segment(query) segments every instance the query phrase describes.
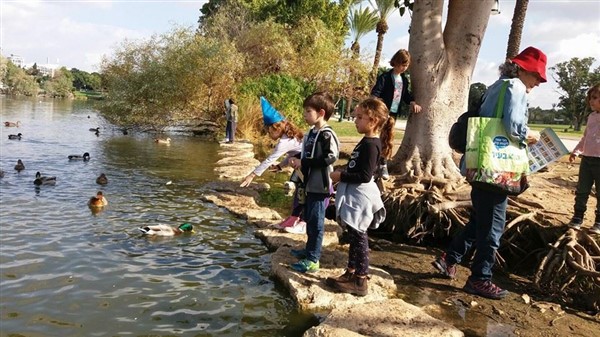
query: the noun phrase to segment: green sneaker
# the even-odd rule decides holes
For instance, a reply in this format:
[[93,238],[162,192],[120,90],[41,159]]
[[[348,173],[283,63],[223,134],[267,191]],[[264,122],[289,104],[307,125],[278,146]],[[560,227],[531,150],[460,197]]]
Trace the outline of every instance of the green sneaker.
[[309,273],[318,271],[320,266],[318,261],[316,262],[307,259],[303,259],[298,262],[291,265],[292,269],[304,273]]

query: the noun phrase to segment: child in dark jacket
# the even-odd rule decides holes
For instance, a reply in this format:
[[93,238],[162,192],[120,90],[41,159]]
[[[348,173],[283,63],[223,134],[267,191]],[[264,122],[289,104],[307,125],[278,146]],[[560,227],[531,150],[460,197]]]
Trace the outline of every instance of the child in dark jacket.
[[306,193],[303,217],[306,223],[307,242],[305,248],[300,250],[292,250],[292,254],[301,260],[296,263],[292,264],[292,268],[300,272],[314,272],[318,270],[324,232],[325,207],[331,194],[332,183],[329,176],[333,169],[333,164],[339,156],[339,146],[336,134],[326,123],[334,112],[334,102],[329,94],[320,92],[308,96],[303,102],[304,114],[304,119],[311,128],[304,136],[301,159],[290,158],[289,162],[290,166],[302,172]]
[[344,274],[336,278],[327,278],[326,283],[340,292],[349,293],[359,296],[365,296],[368,292],[367,278],[369,265],[369,253],[367,229],[375,229],[384,221],[386,213],[379,189],[374,180],[374,175],[377,169],[380,158],[388,158],[391,154],[395,121],[388,113],[386,106],[379,98],[368,98],[359,104],[355,111],[355,123],[357,131],[364,136],[355,147],[345,170],[331,173],[331,178],[334,183],[339,182],[336,194],[336,209],[337,219],[340,225],[347,228],[350,244],[347,268]]

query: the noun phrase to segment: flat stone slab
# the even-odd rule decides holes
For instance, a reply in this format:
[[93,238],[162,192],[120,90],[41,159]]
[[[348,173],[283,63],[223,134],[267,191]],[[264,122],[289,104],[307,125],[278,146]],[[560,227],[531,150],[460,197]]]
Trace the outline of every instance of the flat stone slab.
[[382,301],[376,301],[360,304],[353,302],[348,302],[335,308],[331,312],[321,324],[308,330],[303,337],[330,337],[384,336],[437,337],[460,337],[465,335],[453,326],[430,316],[418,307],[407,303],[400,299],[390,299]]
[[[300,310],[307,311],[315,311],[330,310],[348,302],[354,305],[376,301],[384,301],[395,294],[396,288],[392,277],[387,272],[375,267],[370,268],[369,292],[367,296],[361,297],[343,293],[337,293],[325,284],[326,277],[336,277],[342,274],[347,264],[348,253],[327,247],[323,247],[319,271],[312,273],[301,273],[294,270],[289,267],[298,260],[290,254],[291,247],[281,247],[272,255],[271,270],[273,277],[283,284],[289,291],[291,296],[297,304]],[[305,245],[303,241],[293,249],[303,249]]]
[[[270,251],[276,251],[279,247],[286,246],[297,246],[301,244],[303,247],[306,242],[307,238],[306,234],[301,234],[289,233],[274,226],[279,222],[267,222],[267,225],[263,222],[258,226],[263,228],[255,230],[255,237],[260,238]],[[337,246],[339,242],[339,237],[342,231],[341,227],[336,223],[332,221],[326,220],[323,241],[323,246]]]

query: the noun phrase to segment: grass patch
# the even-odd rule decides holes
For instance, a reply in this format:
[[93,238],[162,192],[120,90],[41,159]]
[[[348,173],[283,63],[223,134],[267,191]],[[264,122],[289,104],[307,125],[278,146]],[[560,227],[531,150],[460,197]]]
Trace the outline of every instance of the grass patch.
[[560,137],[566,137],[579,138],[582,136],[585,129],[585,125],[581,127],[581,131],[575,131],[570,125],[554,124],[529,124],[528,126],[534,130],[539,131],[545,128],[549,128],[553,129],[556,134]]

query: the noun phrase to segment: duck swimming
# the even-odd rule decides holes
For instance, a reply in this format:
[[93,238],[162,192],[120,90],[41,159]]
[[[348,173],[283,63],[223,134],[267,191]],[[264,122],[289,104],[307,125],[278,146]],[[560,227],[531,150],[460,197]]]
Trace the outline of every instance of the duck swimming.
[[146,235],[165,236],[173,236],[182,234],[188,232],[193,232],[193,226],[188,223],[184,223],[176,228],[167,225],[161,224],[157,225],[140,227],[138,228],[142,233]]
[[4,122],[4,124],[6,127],[19,127],[21,123],[20,121],[15,122],[11,122],[8,121]]
[[17,133],[19,134],[14,135],[16,134],[10,134],[8,135],[8,139],[15,140],[20,140],[22,135],[21,133]]
[[96,183],[101,185],[105,185],[108,184],[108,180],[105,174],[103,173],[101,173],[99,177],[96,179]]
[[74,160],[78,160],[89,161],[90,159],[90,154],[87,152],[86,152],[82,155],[69,155],[68,158],[70,161]]
[[171,140],[171,139],[167,137],[166,139],[156,138],[153,140],[157,143],[162,144],[170,144]]
[[56,177],[52,177],[42,176],[40,172],[38,171],[36,174],[36,178],[33,183],[37,186],[44,185],[55,185],[56,183]]
[[19,172],[25,169],[25,167],[21,159],[18,159],[17,163],[14,168],[16,170]]
[[90,207],[102,207],[107,205],[108,203],[107,199],[104,196],[102,191],[98,191],[96,195],[89,200],[88,205]]
[[101,127],[96,127],[98,128],[90,128],[89,131],[95,132],[99,132],[100,128]]

